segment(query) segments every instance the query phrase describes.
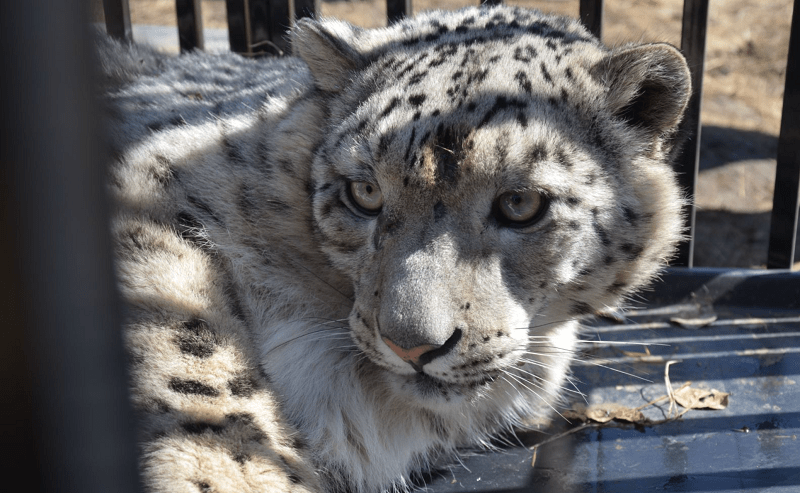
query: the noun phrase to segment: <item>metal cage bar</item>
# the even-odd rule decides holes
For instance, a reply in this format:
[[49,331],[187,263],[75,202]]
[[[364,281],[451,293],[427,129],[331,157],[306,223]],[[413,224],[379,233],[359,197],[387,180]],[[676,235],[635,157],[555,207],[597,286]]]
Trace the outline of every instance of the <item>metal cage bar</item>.
[[249,49],[250,41],[249,17],[246,4],[246,0],[226,0],[226,9],[230,47],[231,51],[238,53],[248,53]]
[[259,53],[268,53],[278,55],[287,55],[291,53],[290,43],[287,34],[293,23],[295,7],[294,0],[281,1],[259,0],[250,0],[254,5],[258,5],[258,11],[252,9],[253,23],[251,27],[259,28],[263,24],[264,32],[269,34],[263,39],[254,37],[253,49]]
[[203,25],[201,6],[201,0],[176,0],[176,9],[180,51],[183,53],[198,49],[204,49]]
[[800,202],[800,0],[795,0],[789,46],[780,134],[778,142],[777,165],[771,219],[767,268],[791,268],[794,259]]
[[132,33],[129,4],[128,0],[103,0],[103,5],[106,28],[109,35],[119,39],[132,40]]
[[[273,55],[281,56],[290,53],[290,47],[286,33],[291,26],[293,20],[295,7],[294,0],[282,1],[258,0],[226,0],[229,35],[231,50],[246,56]],[[301,4],[307,11],[309,2]]]
[[411,15],[412,13],[412,0],[386,0],[387,14],[387,20],[389,24],[391,24]]
[[[253,55],[261,53],[272,53],[270,44],[273,40],[271,31],[273,19],[271,13],[271,8],[280,4],[286,7],[286,2],[281,2],[265,0],[244,0],[246,6],[248,10],[250,22],[249,27],[250,43],[248,47],[248,53]],[[271,54],[280,54],[278,51]]]
[[307,17],[311,17],[316,16],[319,11],[320,13],[320,6],[321,0],[295,0],[295,5],[294,14],[296,19]]
[[[12,275],[0,283],[3,294],[0,309],[3,331],[13,334],[2,342],[15,341],[17,354],[11,355],[20,364],[12,374],[21,378],[10,386],[28,385],[27,402],[15,402],[3,408],[14,413],[6,423],[23,423],[23,432],[15,430],[14,439],[25,439],[23,444],[9,443],[4,433],[3,445],[13,447],[12,467],[23,490],[74,493],[107,492],[134,493],[138,488],[132,412],[130,408],[112,258],[101,153],[103,148],[102,127],[92,98],[94,85],[86,3],[81,0],[0,1],[1,85],[0,194],[0,235],[3,245],[0,272]],[[6,290],[13,292],[14,306],[7,306]],[[16,324],[6,326],[8,311]]]
[[690,236],[679,245],[678,256],[673,266],[693,267],[695,216],[695,208],[694,204],[695,188],[699,166],[700,141],[701,137],[701,108],[703,76],[706,47],[706,33],[708,16],[709,0],[684,0],[681,42],[681,48],[686,58],[691,72],[692,84],[692,95],[679,131],[687,138],[685,145],[676,163],[679,184],[684,191],[689,204],[684,209],[686,231]]
[[602,39],[603,15],[603,0],[580,0],[579,13],[580,19],[593,35],[595,35],[598,39]]

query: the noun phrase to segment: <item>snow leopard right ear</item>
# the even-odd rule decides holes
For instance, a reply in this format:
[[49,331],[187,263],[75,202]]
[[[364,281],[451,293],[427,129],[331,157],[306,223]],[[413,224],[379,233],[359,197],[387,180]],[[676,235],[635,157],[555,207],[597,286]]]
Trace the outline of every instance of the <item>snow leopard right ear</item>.
[[331,92],[340,92],[350,80],[351,73],[360,69],[366,65],[366,59],[354,46],[356,41],[363,30],[345,22],[331,19],[320,21],[303,18],[297,22],[291,33],[291,40],[293,53],[303,59],[308,65],[316,84],[320,89]]

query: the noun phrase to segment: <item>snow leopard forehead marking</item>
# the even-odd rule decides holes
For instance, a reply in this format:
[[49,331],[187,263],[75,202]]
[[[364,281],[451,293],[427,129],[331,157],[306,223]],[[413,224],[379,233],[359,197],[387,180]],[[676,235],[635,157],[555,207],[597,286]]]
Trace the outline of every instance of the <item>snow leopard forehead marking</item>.
[[[528,12],[514,9],[472,9],[448,15],[430,15],[414,21],[413,34],[405,22],[387,29],[394,41],[367,55],[373,59],[357,78],[358,86],[374,88],[350,115],[340,127],[330,152],[341,155],[332,162],[352,164],[362,170],[341,169],[342,174],[372,174],[374,163],[387,163],[395,175],[399,166],[411,177],[428,186],[456,181],[465,169],[485,163],[487,159],[464,159],[475,142],[476,132],[482,135],[481,142],[530,143],[526,153],[540,156],[544,142],[557,142],[553,132],[575,137],[575,128],[584,128],[584,139],[599,141],[591,131],[598,126],[593,122],[577,120],[595,113],[596,100],[602,95],[602,88],[589,74],[590,67],[607,53],[577,22],[555,17],[533,16]],[[545,156],[565,155],[562,149],[544,147]]]

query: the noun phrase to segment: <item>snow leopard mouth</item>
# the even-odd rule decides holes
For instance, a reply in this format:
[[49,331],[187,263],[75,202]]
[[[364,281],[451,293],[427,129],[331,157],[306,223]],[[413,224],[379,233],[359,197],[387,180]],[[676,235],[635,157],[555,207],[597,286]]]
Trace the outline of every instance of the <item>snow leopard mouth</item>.
[[486,375],[478,379],[462,383],[447,382],[423,372],[420,372],[410,377],[414,385],[415,390],[421,395],[425,397],[444,397],[447,399],[451,394],[460,395],[468,394],[478,389],[489,385],[496,380],[496,376],[492,375]]

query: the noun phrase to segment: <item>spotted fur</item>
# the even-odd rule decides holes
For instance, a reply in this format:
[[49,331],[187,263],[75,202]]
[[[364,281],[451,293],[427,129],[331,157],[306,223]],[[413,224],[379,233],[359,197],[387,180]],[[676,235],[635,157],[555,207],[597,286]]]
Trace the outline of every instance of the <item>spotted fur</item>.
[[680,197],[670,165],[678,124],[690,93],[687,65],[677,50],[662,43],[606,49],[576,21],[511,7],[487,7],[424,14],[383,29],[365,31],[335,20],[301,20],[291,33],[296,58],[256,60],[198,53],[173,58],[103,39],[100,49],[113,164],[108,178],[117,206],[113,223],[120,288],[128,306],[125,333],[130,359],[133,401],[141,416],[142,470],[150,492],[336,491],[375,492],[408,488],[411,476],[462,445],[485,443],[491,436],[534,419],[545,419],[556,405],[577,341],[579,318],[613,306],[653,277],[671,254],[680,234]]

